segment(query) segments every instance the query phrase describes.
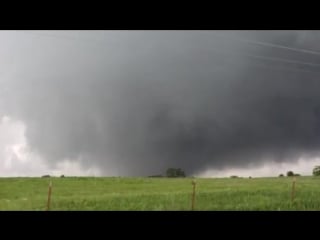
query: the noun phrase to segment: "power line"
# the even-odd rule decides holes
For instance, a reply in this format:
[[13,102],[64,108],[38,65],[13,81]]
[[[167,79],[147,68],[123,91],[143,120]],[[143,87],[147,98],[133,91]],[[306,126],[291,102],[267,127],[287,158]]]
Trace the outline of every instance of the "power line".
[[257,55],[247,54],[241,54],[241,55],[250,57],[262,59],[267,60],[282,62],[286,63],[290,63],[306,65],[315,66],[319,66],[320,68],[320,64],[314,63],[306,62],[291,60],[280,58],[269,57]]
[[[320,66],[320,64],[314,63],[306,62],[291,60],[280,58],[269,57],[256,55],[242,53],[241,55],[249,57],[258,58],[267,60],[278,61],[287,63],[291,63],[307,65],[314,66]],[[80,40],[92,43],[93,40],[95,44],[101,44],[103,43],[92,39],[87,39],[74,37],[63,35],[57,35],[44,33],[26,32],[26,33],[43,36],[50,37],[58,38],[62,38],[70,40]]]
[[[290,47],[282,45],[276,44],[260,41],[254,40],[250,40],[245,38],[237,37],[233,37],[233,38],[243,42],[251,43],[257,45],[272,47],[277,48],[294,51],[297,52],[307,53],[309,54],[320,55],[320,52],[312,50],[303,49],[299,48]],[[221,35],[223,34],[219,33],[217,34]],[[228,36],[223,36],[226,37]]]
[[257,41],[245,39],[241,39],[246,42],[258,45],[267,46],[278,48],[294,51],[299,52],[311,54],[318,55],[320,55],[320,52],[316,51],[303,49],[290,47],[282,45],[274,44],[266,42]]
[[242,56],[246,57],[259,59],[271,61],[276,62],[286,63],[293,64],[298,64],[312,66],[320,67],[320,64],[316,63],[305,62],[299,61],[291,60],[280,58],[269,57],[258,55],[249,54],[243,53],[237,53],[226,50],[224,50],[224,52],[219,49],[212,47],[210,47],[210,50],[215,52],[224,54],[226,53],[230,55],[238,56]]
[[[281,63],[299,64],[312,66],[316,66],[320,67],[320,64],[314,63],[306,62],[291,60],[280,58],[269,57],[258,55],[249,54],[243,53],[236,53],[228,51],[224,51],[218,50],[215,48],[210,47],[210,50],[214,51],[219,53],[226,54],[226,53],[232,55],[243,56],[251,58],[255,58],[265,60],[283,62]],[[91,41],[93,41],[97,44],[101,45],[103,43],[92,39],[86,39],[74,37],[63,35],[56,35],[52,34],[42,33],[28,32],[24,31],[22,32],[40,36],[51,37],[72,40],[80,40],[92,43]],[[277,66],[277,67],[270,66],[266,66],[262,64],[259,64],[255,63],[252,65],[256,65],[261,67],[277,69],[282,69],[286,70],[302,72],[313,73],[320,73],[320,72],[307,70],[303,69],[296,69],[285,67],[281,67]],[[248,41],[253,42],[253,41],[248,40]]]
[[302,69],[296,69],[288,67],[282,67],[276,66],[278,67],[271,66],[267,66],[262,64],[256,63],[251,63],[251,65],[255,65],[261,67],[272,69],[279,70],[284,70],[298,72],[311,73],[316,74],[320,74],[320,71],[314,71]]
[[246,65],[252,66],[265,68],[273,70],[288,71],[296,72],[309,73],[316,74],[320,74],[320,71],[314,71],[303,69],[292,68],[288,67],[276,66],[268,66],[260,63],[256,63],[242,62],[241,63],[237,62],[238,63],[233,62],[229,62],[229,64],[234,64],[241,65],[245,64]]
[[[279,48],[290,50],[298,52],[307,53],[316,55],[320,55],[320,52],[316,51],[298,48],[295,48],[282,45],[265,42],[253,40],[251,40],[239,37],[232,37],[235,39],[240,41],[254,44],[264,46]],[[22,32],[35,35],[42,36],[50,37],[67,39],[70,40],[91,41],[93,41],[98,44],[103,44],[103,42],[99,41],[98,41],[95,39],[87,39],[74,37],[63,35],[59,35],[43,33],[34,32],[26,31],[22,31]],[[215,33],[222,36],[224,34],[222,33]],[[223,37],[230,39],[230,37],[224,36]],[[314,64],[312,63],[307,63],[310,64]]]
[[[320,74],[320,71],[315,71],[304,69],[295,68],[279,66],[269,66],[262,64],[256,63],[241,62],[240,64],[244,63],[248,65],[253,65],[266,68],[280,70],[285,70],[299,72],[312,73],[316,74]],[[247,54],[231,53],[227,51],[224,52],[219,49],[219,50],[212,48],[210,50],[214,51],[221,54],[225,54],[241,56],[251,57],[265,59],[264,57]],[[270,60],[268,57],[266,60]],[[271,59],[274,61],[277,61],[273,59]],[[320,67],[320,64],[316,64],[319,65]],[[291,60],[290,63],[292,63]],[[232,63],[234,63],[233,61]]]

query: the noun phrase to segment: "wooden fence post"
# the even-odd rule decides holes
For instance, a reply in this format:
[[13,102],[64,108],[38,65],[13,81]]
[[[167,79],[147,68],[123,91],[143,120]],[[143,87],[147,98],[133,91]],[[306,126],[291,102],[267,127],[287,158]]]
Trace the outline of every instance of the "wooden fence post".
[[191,202],[191,206],[192,212],[194,210],[195,206],[195,196],[196,192],[195,191],[196,187],[196,183],[193,179],[192,183],[193,187],[192,196]]
[[49,186],[48,193],[47,206],[46,211],[49,211],[50,209],[51,198],[52,188],[52,181],[50,181]]
[[294,201],[295,193],[295,189],[296,177],[294,177],[293,179],[292,186],[291,199],[292,203]]

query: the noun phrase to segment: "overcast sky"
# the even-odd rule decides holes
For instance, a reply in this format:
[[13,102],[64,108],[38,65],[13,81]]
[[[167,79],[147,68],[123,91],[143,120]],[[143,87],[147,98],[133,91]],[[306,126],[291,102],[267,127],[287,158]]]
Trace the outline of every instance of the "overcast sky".
[[309,175],[315,165],[320,165],[320,31],[0,31],[0,176],[37,176],[47,174],[57,175],[132,176],[145,176],[164,173],[168,167],[180,167],[190,175],[211,177],[236,175],[249,176],[276,176],[289,170]]

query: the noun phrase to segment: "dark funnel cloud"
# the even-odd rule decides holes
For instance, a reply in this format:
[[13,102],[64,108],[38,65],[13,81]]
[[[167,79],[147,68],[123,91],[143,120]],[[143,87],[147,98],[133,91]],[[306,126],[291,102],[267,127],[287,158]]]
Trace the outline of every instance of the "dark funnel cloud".
[[[52,166],[65,159],[78,160],[84,167],[97,166],[105,175],[149,175],[162,173],[169,167],[179,167],[192,174],[208,169],[222,169],[230,167],[245,167],[252,163],[258,165],[270,161],[283,162],[296,161],[301,157],[317,156],[320,145],[320,54],[315,53],[320,50],[320,32],[316,31],[48,31],[18,32],[0,32],[2,61],[0,114],[10,116],[25,123],[27,140],[32,150],[36,152]],[[294,49],[305,49],[311,52],[295,51]],[[292,49],[279,48],[278,44]],[[266,46],[260,43],[276,44]]]

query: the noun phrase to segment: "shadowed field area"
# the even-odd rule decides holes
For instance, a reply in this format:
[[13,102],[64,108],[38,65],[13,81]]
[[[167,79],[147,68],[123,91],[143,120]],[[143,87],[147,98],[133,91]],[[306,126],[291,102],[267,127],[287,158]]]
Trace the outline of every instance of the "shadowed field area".
[[52,178],[0,178],[0,210],[46,210],[49,182],[52,181],[51,210],[191,210],[192,180],[196,180],[195,210],[320,210],[320,178],[314,177],[297,177],[295,197],[293,203],[291,200],[292,178],[288,177],[278,178],[237,178],[201,179],[181,178],[177,179],[161,178],[131,178],[109,177],[102,178],[86,177],[76,177]]

